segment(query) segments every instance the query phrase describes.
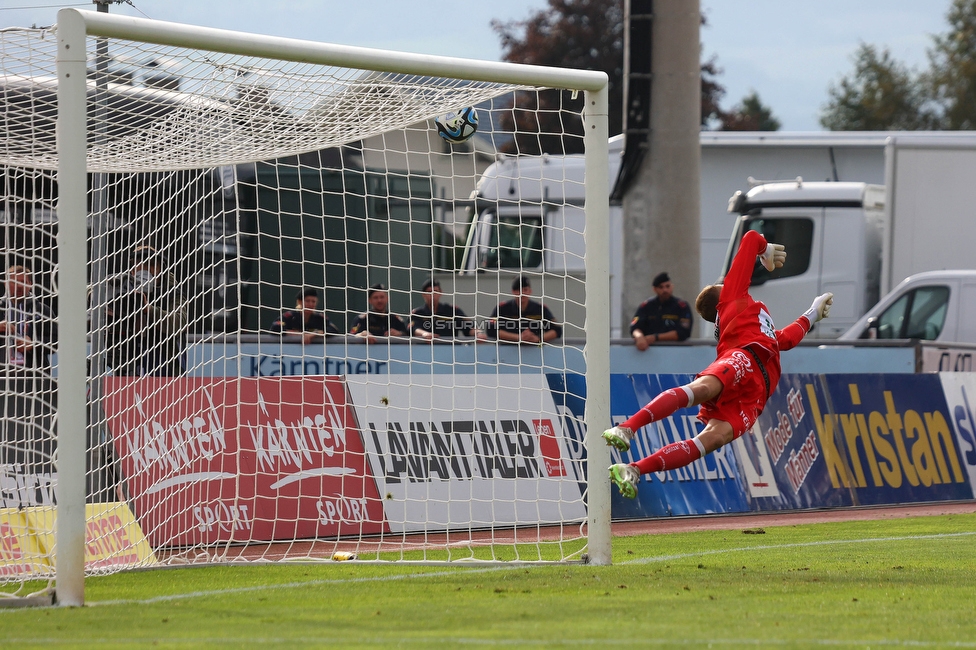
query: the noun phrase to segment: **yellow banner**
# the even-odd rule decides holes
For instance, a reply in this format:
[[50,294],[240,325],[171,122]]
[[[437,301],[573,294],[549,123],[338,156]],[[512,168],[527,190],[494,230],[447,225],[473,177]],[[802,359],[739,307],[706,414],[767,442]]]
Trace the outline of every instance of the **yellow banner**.
[[[86,569],[113,568],[126,568],[155,565],[157,561],[152,549],[126,503],[117,503],[86,504],[86,546],[85,559]],[[55,541],[54,526],[56,509],[52,507],[37,507],[24,509],[28,525],[36,536],[39,547],[44,551],[49,551],[52,564],[54,560],[53,550]]]
[[0,509],[0,578],[21,577],[26,578],[39,575],[50,574],[53,570],[53,565],[40,548],[36,537],[30,529],[25,514],[16,508]]

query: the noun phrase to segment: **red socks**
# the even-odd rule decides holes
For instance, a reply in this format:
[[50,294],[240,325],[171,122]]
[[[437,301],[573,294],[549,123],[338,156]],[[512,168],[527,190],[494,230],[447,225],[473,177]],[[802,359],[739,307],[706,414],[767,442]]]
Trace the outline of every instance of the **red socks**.
[[678,410],[690,406],[693,402],[693,394],[688,386],[682,386],[661,392],[658,396],[619,426],[626,427],[635,432],[642,427],[652,422],[658,421],[671,415]]
[[643,474],[675,469],[685,466],[702,457],[703,453],[696,439],[684,440],[667,445],[651,455],[632,464]]

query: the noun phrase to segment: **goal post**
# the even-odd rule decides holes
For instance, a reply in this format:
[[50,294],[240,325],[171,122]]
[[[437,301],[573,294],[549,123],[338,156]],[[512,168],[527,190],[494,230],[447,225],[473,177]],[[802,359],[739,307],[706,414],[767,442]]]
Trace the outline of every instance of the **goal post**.
[[[314,556],[319,533],[309,533],[299,519],[308,502],[337,532],[336,541],[355,530],[361,551],[375,539],[378,560],[388,539],[400,541],[400,560],[413,559],[406,536],[420,535],[419,549],[441,535],[450,560],[453,535],[511,541],[513,554],[491,552],[490,559],[521,559],[519,540],[546,526],[585,526],[586,553],[590,563],[610,563],[610,486],[605,474],[611,458],[599,434],[609,423],[609,252],[607,76],[603,73],[400,53],[261,36],[62,8],[57,23],[57,421],[56,598],[61,605],[83,605],[90,484],[84,461],[91,453],[91,411],[104,413],[108,455],[127,449],[135,457],[114,460],[122,481],[113,490],[129,503],[152,547],[163,538],[167,549],[196,548],[206,557],[242,558],[227,549],[288,538],[283,556]],[[515,116],[515,160],[541,152],[519,148],[520,107],[503,108],[501,98],[544,89],[583,92],[580,137],[585,158],[585,228],[564,220],[559,241],[585,240],[584,279],[519,260],[511,276],[531,275],[537,295],[557,292],[568,305],[574,285],[584,285],[585,441],[587,470],[578,469],[585,514],[565,499],[572,472],[547,466],[569,444],[546,429],[569,415],[570,396],[556,405],[548,395],[552,368],[570,372],[576,349],[566,341],[529,347],[493,341],[452,345],[450,354],[415,337],[321,343],[298,335],[296,358],[263,338],[270,311],[288,307],[292,291],[311,285],[327,302],[341,295],[350,321],[381,284],[397,310],[417,295],[419,280],[446,263],[427,258],[435,253],[454,257],[460,237],[438,251],[433,241],[420,249],[412,234],[455,231],[466,206],[475,229],[479,203],[455,194],[478,180],[478,145],[466,144],[476,165],[466,172],[455,148],[442,151],[429,144],[423,155],[454,170],[455,179],[434,189],[435,163],[418,175],[412,137],[433,133],[431,118],[464,106],[484,106],[479,131],[497,136],[499,115]],[[120,372],[123,344],[108,351],[114,379],[90,375],[96,348],[89,340],[93,310],[120,308],[92,303],[90,247],[92,222],[123,223],[111,236],[127,230],[119,214],[91,215],[90,174],[108,174],[119,183],[105,192],[138,192],[141,202],[118,199],[120,207],[153,215],[153,246],[182,251],[173,241],[187,239],[183,220],[222,204],[237,221],[194,224],[192,247],[166,272],[208,265],[200,286],[234,276],[242,294],[229,326],[199,329],[200,345],[184,347],[180,370],[169,374],[145,361],[129,374]],[[183,87],[91,79],[92,39],[161,47],[125,50],[124,62],[151,58],[157,71],[179,55],[201,71]],[[280,492],[310,477],[341,482],[332,499],[303,492],[277,502],[261,495],[260,468],[336,453],[351,434],[354,419],[363,433],[357,466],[307,468],[270,485]],[[259,470],[195,465],[195,475],[228,481],[237,492],[217,513],[207,509],[214,491],[163,477],[147,489],[132,472],[235,449]],[[515,205],[516,257],[534,223],[551,238],[547,214],[570,212],[573,201],[547,195]],[[497,429],[495,437],[460,434],[459,413]],[[495,480],[486,507],[477,489],[496,462],[513,478]],[[291,426],[287,393],[302,395],[302,406],[330,404],[320,415],[302,409]],[[185,489],[165,506],[184,508],[153,525],[166,490]],[[368,507],[406,518],[365,527]],[[241,517],[270,532],[245,538],[235,531]],[[264,373],[266,362],[276,383],[214,377]],[[203,544],[186,533],[215,523],[215,536]],[[446,484],[442,491],[416,481],[414,468]],[[537,101],[531,110],[573,117],[563,103],[553,110]],[[114,89],[100,125],[98,93]],[[502,440],[512,444],[512,467],[500,460]],[[355,500],[343,496],[367,472],[377,484],[362,480]],[[164,353],[175,339],[139,344]],[[338,171],[327,174],[317,167],[334,154]],[[481,276],[502,285],[510,276],[491,270]],[[238,441],[221,409],[233,414],[242,437]],[[223,246],[239,251],[230,262],[213,252]],[[455,284],[452,303],[475,298]],[[437,449],[452,440],[473,455]],[[270,423],[246,425],[245,409]],[[540,143],[545,134],[537,119],[530,140]],[[124,243],[136,251],[146,248],[135,234]],[[329,377],[366,371],[340,384]],[[498,206],[494,222],[499,230],[506,211]],[[453,480],[463,469],[482,478]],[[403,375],[381,374],[394,366],[408,369]],[[359,167],[345,166],[348,155],[362,161]],[[580,182],[564,171],[558,182]],[[40,167],[52,159],[35,151]],[[399,407],[401,420],[383,413]],[[530,223],[530,207],[542,216]],[[423,377],[410,374],[425,363]],[[493,239],[498,254],[506,245]],[[330,345],[343,351],[333,359]]]

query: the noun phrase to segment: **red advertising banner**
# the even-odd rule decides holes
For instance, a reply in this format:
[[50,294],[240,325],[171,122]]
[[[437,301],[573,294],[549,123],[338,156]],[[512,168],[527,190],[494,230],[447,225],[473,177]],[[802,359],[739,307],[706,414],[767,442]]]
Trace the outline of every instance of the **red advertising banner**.
[[531,421],[539,438],[539,446],[543,457],[547,475],[551,477],[565,477],[567,474],[562,460],[558,442],[556,438],[556,432],[551,419],[535,419]]
[[389,530],[384,522],[383,507],[374,479],[368,474],[366,458],[355,415],[341,377],[209,378],[136,378],[114,377],[105,379],[104,408],[136,517],[153,548],[222,542],[279,541],[377,533]]

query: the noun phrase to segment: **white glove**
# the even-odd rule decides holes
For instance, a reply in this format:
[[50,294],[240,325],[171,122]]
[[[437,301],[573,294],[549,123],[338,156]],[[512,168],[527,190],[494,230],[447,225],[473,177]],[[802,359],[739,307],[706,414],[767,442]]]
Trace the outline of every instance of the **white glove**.
[[760,256],[760,260],[762,264],[767,270],[771,272],[784,266],[786,258],[785,245],[769,243],[764,251]]
[[804,313],[812,325],[829,316],[829,311],[832,304],[833,293],[827,292],[815,298],[809,310]]

